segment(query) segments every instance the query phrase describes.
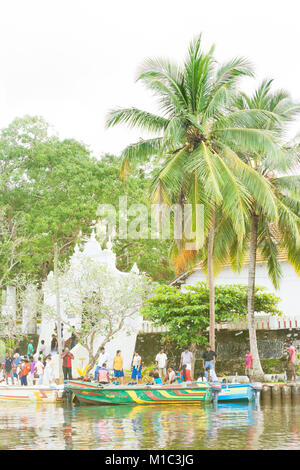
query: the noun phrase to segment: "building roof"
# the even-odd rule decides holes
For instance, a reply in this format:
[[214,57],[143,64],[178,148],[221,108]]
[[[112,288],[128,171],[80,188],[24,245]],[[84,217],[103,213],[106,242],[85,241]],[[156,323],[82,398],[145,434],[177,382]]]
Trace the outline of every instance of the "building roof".
[[[196,263],[194,267],[186,272],[182,273],[178,276],[172,281],[168,284],[171,285],[182,284],[185,280],[188,277],[194,272],[202,269],[202,261],[201,261],[197,263]],[[288,260],[287,249],[280,248],[278,251],[277,259],[281,262],[287,262]],[[261,252],[258,248],[257,252],[256,261],[257,264],[261,264],[266,263],[266,261],[263,257]],[[250,258],[249,252],[247,252],[244,259],[243,265],[245,265],[249,264]],[[228,261],[229,262],[223,264],[222,269],[224,268],[231,267],[231,263]]]

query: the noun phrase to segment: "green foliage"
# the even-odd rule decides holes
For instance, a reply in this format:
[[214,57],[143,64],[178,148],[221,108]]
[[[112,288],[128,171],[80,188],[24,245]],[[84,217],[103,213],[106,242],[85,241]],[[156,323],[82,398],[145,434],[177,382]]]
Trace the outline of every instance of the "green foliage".
[[[191,203],[193,207],[193,226],[196,227],[195,214],[196,204],[205,204],[204,234],[207,234],[211,224],[210,216],[211,208],[220,208],[229,219],[240,244],[246,234],[247,218],[251,201],[248,182],[254,187],[261,201],[265,201],[265,211],[275,219],[276,213],[273,196],[266,181],[240,158],[239,152],[264,152],[275,158],[279,156],[279,147],[276,141],[276,133],[266,128],[274,121],[278,122],[280,118],[276,110],[270,111],[253,108],[249,109],[239,109],[235,106],[238,82],[245,76],[253,76],[252,67],[246,59],[238,57],[220,65],[214,58],[214,46],[208,51],[203,51],[201,34],[190,43],[184,63],[180,66],[168,60],[159,58],[149,59],[141,67],[138,79],[159,101],[160,115],[155,115],[146,111],[130,108],[111,110],[107,118],[107,127],[123,124],[157,134],[156,138],[141,141],[128,146],[122,153],[122,176],[126,176],[130,169],[155,157],[158,163],[152,184],[152,200],[158,203]],[[179,252],[184,250],[186,243],[177,241],[177,248]]]
[[[6,257],[0,256],[0,277],[7,282],[21,272],[26,274],[32,279],[42,281],[53,267],[53,244],[57,242],[60,252],[60,262],[72,255],[74,245],[78,240],[79,232],[83,235],[89,235],[92,221],[97,219],[97,209],[100,204],[109,203],[114,205],[118,213],[119,196],[127,196],[129,204],[146,202],[149,179],[140,171],[139,175],[128,179],[128,184],[125,188],[119,176],[120,160],[114,156],[106,155],[100,161],[92,157],[85,145],[72,139],[61,140],[51,134],[50,126],[41,118],[27,116],[16,119],[5,129],[0,132],[0,212],[5,224],[12,233],[12,239],[9,233],[0,237],[0,251],[6,253]],[[136,261],[141,271],[147,271],[155,280],[162,281],[171,279],[174,274],[167,262],[169,243],[156,240],[146,240],[116,239],[117,264],[120,270],[129,270]],[[10,253],[14,247],[14,260]],[[8,271],[12,263],[14,268]]]
[[[165,334],[169,340],[174,341],[182,347],[193,342],[199,345],[207,344],[207,334],[206,330],[209,325],[209,291],[206,283],[201,282],[193,286],[188,286],[182,291],[172,286],[158,286],[155,291],[153,296],[146,301],[146,305],[143,310],[144,317],[155,322],[155,324],[168,326],[169,332]],[[232,285],[216,285],[215,290],[215,303],[216,321],[220,322],[228,320],[232,321],[240,319],[245,319],[247,314],[247,286],[234,284]],[[281,314],[277,303],[281,300],[273,294],[265,292],[263,287],[256,287],[255,294],[255,311],[260,312]]]

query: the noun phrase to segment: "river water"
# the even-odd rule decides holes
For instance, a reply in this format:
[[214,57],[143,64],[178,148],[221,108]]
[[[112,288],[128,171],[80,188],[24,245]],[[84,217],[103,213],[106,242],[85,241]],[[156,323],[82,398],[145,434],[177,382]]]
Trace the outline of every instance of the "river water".
[[300,404],[277,404],[261,405],[257,408],[252,404],[219,404],[217,408],[212,405],[171,405],[100,407],[78,407],[68,408],[63,405],[15,403],[0,403],[0,449],[106,449],[117,450],[164,449],[189,450],[202,449],[243,449],[247,450],[258,449],[300,449]]

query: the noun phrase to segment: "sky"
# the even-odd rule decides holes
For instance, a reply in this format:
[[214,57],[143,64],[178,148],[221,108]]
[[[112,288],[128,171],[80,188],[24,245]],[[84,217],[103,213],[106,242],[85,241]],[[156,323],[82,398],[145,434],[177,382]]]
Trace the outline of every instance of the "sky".
[[[294,100],[300,101],[299,28],[300,5],[294,0],[253,0],[249,1],[233,0],[187,0],[115,1],[86,0],[8,0],[0,3],[0,128],[6,127],[13,119],[27,114],[43,116],[54,128],[61,138],[74,138],[87,144],[95,157],[105,153],[119,154],[125,146],[147,135],[124,127],[105,129],[105,118],[109,110],[118,107],[137,107],[154,112],[157,108],[150,93],[135,81],[139,67],[147,57],[167,57],[180,63],[185,57],[189,42],[201,32],[205,49],[216,44],[215,55],[220,63],[237,56],[245,56],[253,63],[256,75],[256,80],[245,79],[241,86],[250,93],[263,78],[274,78],[274,88],[284,88],[290,92]],[[290,137],[300,131],[300,118],[289,130]]]

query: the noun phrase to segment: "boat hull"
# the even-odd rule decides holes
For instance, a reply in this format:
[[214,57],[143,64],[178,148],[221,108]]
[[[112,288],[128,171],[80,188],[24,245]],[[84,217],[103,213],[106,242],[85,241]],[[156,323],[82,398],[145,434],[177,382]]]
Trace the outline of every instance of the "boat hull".
[[28,386],[9,386],[5,387],[0,387],[0,401],[15,401],[47,403],[54,403],[62,401],[63,388],[48,387]]
[[247,402],[252,401],[254,396],[253,392],[253,388],[248,384],[222,384],[222,389],[218,397],[218,402]]
[[70,381],[66,386],[66,390],[74,394],[82,404],[95,405],[123,405],[135,404],[146,405],[150,404],[183,403],[199,403],[211,400],[210,391],[210,387],[196,384],[189,386],[186,385],[166,386],[153,385],[149,386],[133,386],[99,387],[98,385],[85,382],[74,382]]

